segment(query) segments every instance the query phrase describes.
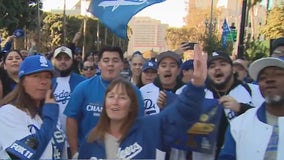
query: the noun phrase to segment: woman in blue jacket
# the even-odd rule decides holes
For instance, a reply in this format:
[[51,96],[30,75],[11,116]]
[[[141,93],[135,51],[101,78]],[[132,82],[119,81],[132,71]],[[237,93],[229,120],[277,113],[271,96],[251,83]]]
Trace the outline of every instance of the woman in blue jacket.
[[79,159],[161,159],[165,159],[165,154],[174,142],[176,142],[180,136],[184,134],[188,128],[192,126],[199,118],[204,98],[204,87],[203,87],[207,72],[207,54],[202,53],[200,47],[196,45],[195,52],[195,64],[194,77],[191,81],[175,101],[161,113],[156,115],[143,117],[138,117],[138,101],[132,84],[128,81],[121,79],[114,80],[107,89],[104,100],[104,106],[98,123],[85,139],[79,149]]

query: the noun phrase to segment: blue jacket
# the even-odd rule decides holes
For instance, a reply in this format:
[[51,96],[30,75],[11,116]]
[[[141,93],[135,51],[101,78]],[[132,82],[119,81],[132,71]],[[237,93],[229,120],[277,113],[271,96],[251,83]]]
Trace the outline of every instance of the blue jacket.
[[[73,91],[76,86],[81,82],[85,80],[86,80],[86,78],[76,73],[72,72],[71,71],[71,76],[69,82],[71,91]],[[56,77],[52,79],[52,88],[55,89],[57,85],[56,81]]]
[[[179,96],[176,101],[170,104],[164,111],[159,114],[148,116],[143,117],[139,117],[125,139],[120,143],[118,151],[118,157],[124,159],[155,159],[157,150],[164,152],[168,151],[171,146],[178,138],[180,136],[184,134],[188,128],[192,126],[198,119],[200,115],[201,111],[201,106],[204,100],[204,87],[196,87],[190,84],[189,84]],[[79,159],[88,159],[92,157],[99,159],[106,159],[106,153],[104,144],[97,141],[90,143],[84,141],[82,145],[79,150]]]

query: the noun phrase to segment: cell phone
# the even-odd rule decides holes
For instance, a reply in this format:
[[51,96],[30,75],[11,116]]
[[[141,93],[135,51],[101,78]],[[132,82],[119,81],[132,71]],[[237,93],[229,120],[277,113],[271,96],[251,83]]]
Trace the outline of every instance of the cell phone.
[[182,42],[181,45],[182,49],[185,50],[194,50],[194,45],[198,43],[194,42]]

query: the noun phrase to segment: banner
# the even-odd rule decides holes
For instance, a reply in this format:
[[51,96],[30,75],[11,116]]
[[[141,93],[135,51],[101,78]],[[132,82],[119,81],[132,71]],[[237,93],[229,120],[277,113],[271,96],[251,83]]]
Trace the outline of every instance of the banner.
[[229,39],[231,35],[230,32],[230,28],[228,24],[226,19],[224,19],[223,26],[222,25],[223,32],[222,30],[222,35],[221,40],[222,38],[222,44],[223,48],[226,48],[228,40],[229,41],[234,41]]
[[95,16],[107,27],[114,33],[118,36],[124,39],[127,39],[127,31],[128,27],[127,25],[129,21],[132,17],[133,16],[141,10],[151,5],[165,1],[166,0],[92,0],[88,10],[91,13]]

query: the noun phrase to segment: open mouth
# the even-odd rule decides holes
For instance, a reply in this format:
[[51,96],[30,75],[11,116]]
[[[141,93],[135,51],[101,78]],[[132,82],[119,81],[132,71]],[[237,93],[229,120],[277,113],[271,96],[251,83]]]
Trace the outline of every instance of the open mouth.
[[216,78],[220,78],[224,76],[224,74],[222,73],[218,73],[214,74],[215,79]]
[[167,74],[163,76],[166,78],[169,78],[173,76],[171,74]]

